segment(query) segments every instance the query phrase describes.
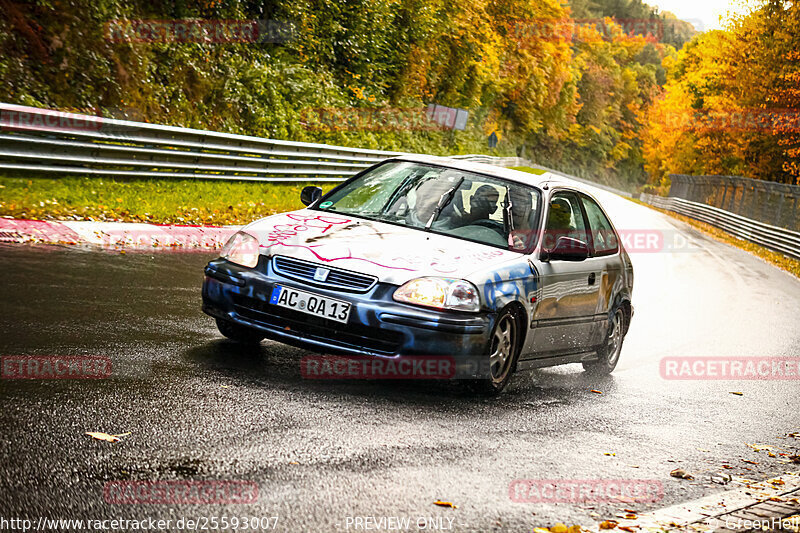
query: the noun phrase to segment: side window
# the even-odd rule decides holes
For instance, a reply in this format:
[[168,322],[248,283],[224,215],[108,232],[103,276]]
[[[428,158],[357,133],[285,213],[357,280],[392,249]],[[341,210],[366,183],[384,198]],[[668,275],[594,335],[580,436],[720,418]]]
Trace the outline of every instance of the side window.
[[543,245],[545,249],[552,249],[560,237],[568,237],[587,242],[587,232],[578,197],[572,192],[556,192],[551,199]]
[[591,229],[591,232],[595,255],[597,256],[610,255],[616,253],[619,248],[617,237],[610,222],[596,202],[586,196],[582,196],[581,199],[583,203]]

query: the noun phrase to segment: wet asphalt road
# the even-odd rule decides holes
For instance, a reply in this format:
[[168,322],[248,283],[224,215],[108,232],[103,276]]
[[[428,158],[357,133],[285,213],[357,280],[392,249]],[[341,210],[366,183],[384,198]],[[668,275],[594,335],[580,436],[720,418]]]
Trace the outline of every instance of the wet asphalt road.
[[[623,508],[655,509],[723,490],[709,479],[720,470],[757,479],[797,469],[749,448],[746,443],[770,444],[797,453],[800,441],[783,436],[800,428],[800,381],[666,381],[659,376],[659,360],[666,356],[800,356],[800,281],[739,250],[706,238],[668,217],[610,195],[599,194],[619,229],[665,229],[695,239],[691,249],[674,253],[634,253],[636,313],[616,372],[609,378],[591,378],[577,364],[518,375],[501,398],[474,398],[457,386],[438,383],[380,382],[320,382],[301,379],[298,361],[305,351],[266,341],[251,351],[222,339],[211,320],[200,312],[201,269],[210,256],[196,253],[126,253],[72,247],[6,246],[0,248],[1,355],[100,355],[113,359],[111,379],[34,381],[0,380],[0,517],[39,517],[84,519],[238,517],[278,516],[279,531],[357,531],[347,517],[440,517],[456,531],[526,531],[556,522],[595,524],[597,516],[610,519]],[[258,484],[257,503],[232,505],[138,505],[105,503],[103,485],[113,480],[246,480]],[[643,479],[663,482],[663,500],[651,504],[589,503],[525,504],[510,501],[509,484],[515,479]],[[131,433],[117,444],[93,441],[85,432]],[[679,466],[696,476],[693,481],[671,478],[668,473]],[[431,503],[439,499],[456,503],[459,509],[440,508]]]

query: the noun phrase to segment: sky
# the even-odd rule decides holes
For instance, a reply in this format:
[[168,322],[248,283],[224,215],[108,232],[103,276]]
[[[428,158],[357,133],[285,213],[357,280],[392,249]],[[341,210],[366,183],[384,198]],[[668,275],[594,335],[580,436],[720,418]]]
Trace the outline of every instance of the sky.
[[692,23],[699,30],[718,29],[723,26],[719,19],[730,11],[737,13],[746,13],[753,4],[753,0],[746,1],[738,0],[645,0],[647,4],[659,7],[661,11],[669,11],[673,13],[679,18]]

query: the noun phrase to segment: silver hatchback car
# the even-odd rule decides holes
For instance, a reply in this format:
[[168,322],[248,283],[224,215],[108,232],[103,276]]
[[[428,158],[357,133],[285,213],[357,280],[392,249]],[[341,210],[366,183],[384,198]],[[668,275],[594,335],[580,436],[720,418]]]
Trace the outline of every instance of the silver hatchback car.
[[500,392],[516,370],[581,362],[588,371],[608,373],[615,368],[632,315],[633,266],[613,225],[597,201],[580,188],[548,173],[539,175],[444,158],[408,156],[388,160],[367,169],[324,195],[318,187],[307,187],[300,196],[307,209],[267,217],[243,228],[229,240],[220,257],[206,265],[202,309],[216,320],[222,335],[241,342],[256,342],[268,338],[326,353],[389,359],[419,356],[446,356],[461,361],[481,361],[484,371],[470,376],[470,384],[488,392]]

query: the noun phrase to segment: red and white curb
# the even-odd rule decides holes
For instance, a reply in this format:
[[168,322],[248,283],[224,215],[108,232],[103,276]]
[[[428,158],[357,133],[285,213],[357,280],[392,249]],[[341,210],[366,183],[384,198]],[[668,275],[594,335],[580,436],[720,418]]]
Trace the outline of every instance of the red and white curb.
[[216,249],[221,247],[241,226],[200,226],[81,221],[43,221],[0,218],[0,242],[13,243],[35,243],[80,245],[85,244],[116,248],[145,249]]

